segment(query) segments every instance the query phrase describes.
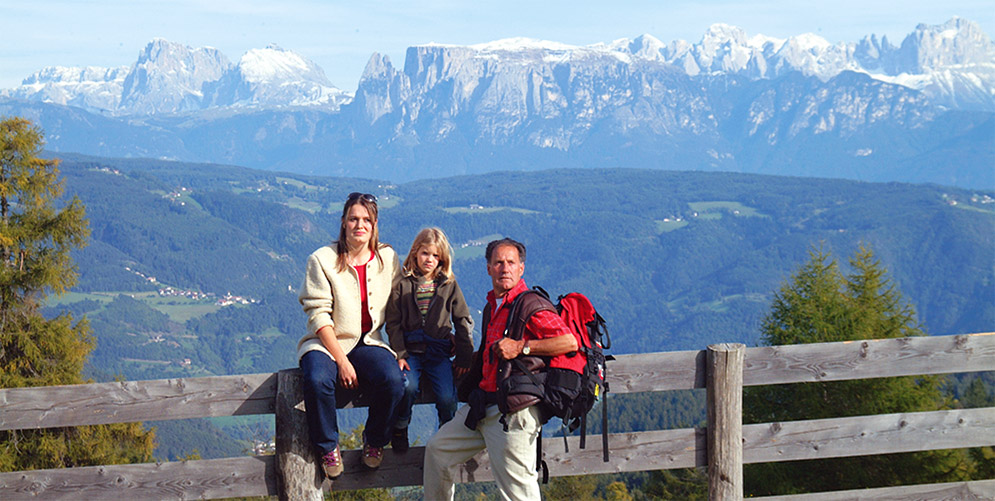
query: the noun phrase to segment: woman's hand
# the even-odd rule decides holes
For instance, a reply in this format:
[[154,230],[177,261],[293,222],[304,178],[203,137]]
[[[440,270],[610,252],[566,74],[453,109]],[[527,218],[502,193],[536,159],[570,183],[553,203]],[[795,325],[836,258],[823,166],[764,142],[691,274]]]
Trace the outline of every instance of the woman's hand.
[[339,344],[332,326],[324,326],[315,333],[319,339],[334,359],[338,367],[338,384],[345,388],[358,388],[358,383],[356,371]]
[[469,371],[469,367],[457,367],[459,366],[455,367],[454,368],[455,377],[458,378],[464,377]]
[[398,359],[398,363],[400,370],[405,371],[409,371],[410,367],[406,359]]
[[356,372],[353,366],[346,357],[338,364],[338,372],[339,384],[345,388],[358,388],[358,381]]

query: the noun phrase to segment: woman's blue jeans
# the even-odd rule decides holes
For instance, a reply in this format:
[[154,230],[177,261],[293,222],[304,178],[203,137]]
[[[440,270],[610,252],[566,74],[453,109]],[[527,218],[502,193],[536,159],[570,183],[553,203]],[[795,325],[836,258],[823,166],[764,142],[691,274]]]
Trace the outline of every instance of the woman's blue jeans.
[[440,358],[434,359],[411,353],[406,360],[411,370],[404,371],[405,381],[404,397],[398,411],[396,428],[405,428],[409,425],[412,414],[412,406],[419,393],[421,376],[424,372],[430,384],[436,399],[436,407],[440,426],[453,418],[457,408],[457,401],[453,379],[452,361],[448,358]]
[[361,393],[368,398],[369,406],[364,435],[366,443],[375,447],[384,447],[389,443],[396,418],[398,407],[404,395],[404,379],[393,353],[382,347],[359,344],[347,355],[356,372],[359,385],[358,390],[351,390],[338,386],[338,364],[322,351],[311,351],[302,356],[299,363],[303,376],[303,389],[310,439],[322,455],[332,451],[338,444],[336,393],[346,402]]

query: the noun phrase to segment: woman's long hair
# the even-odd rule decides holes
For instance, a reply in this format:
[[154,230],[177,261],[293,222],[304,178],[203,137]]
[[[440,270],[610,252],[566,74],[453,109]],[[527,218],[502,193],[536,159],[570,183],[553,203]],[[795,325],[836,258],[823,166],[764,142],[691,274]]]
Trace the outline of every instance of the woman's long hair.
[[435,272],[435,276],[429,277],[425,277],[434,279],[441,273],[446,277],[444,284],[454,280],[454,273],[452,269],[452,259],[453,251],[448,239],[445,234],[441,229],[433,227],[423,229],[418,233],[413,242],[410,250],[403,264],[403,273],[406,275],[420,274],[417,264],[417,254],[422,247],[428,245],[432,245],[436,247],[439,255],[439,262]]
[[351,193],[347,199],[344,205],[340,222],[340,229],[338,238],[335,243],[337,255],[337,267],[339,272],[345,271],[348,267],[347,257],[348,253],[348,245],[346,237],[346,218],[353,205],[360,204],[367,210],[370,216],[372,224],[371,238],[368,243],[369,249],[376,257],[382,270],[384,265],[379,251],[382,245],[379,243],[378,220],[378,208],[376,199],[373,195],[358,193]]

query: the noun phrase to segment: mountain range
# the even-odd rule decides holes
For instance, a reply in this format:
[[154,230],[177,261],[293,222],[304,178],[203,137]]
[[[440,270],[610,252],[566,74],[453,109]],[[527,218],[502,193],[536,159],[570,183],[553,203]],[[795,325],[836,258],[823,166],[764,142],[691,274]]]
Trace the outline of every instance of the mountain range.
[[351,95],[333,86],[320,67],[298,54],[275,45],[246,52],[237,64],[232,64],[226,56],[214,48],[192,48],[162,39],[154,39],[141,51],[134,65],[114,68],[86,67],[47,67],[26,78],[19,87],[1,92],[4,97],[73,106],[97,113],[136,116],[165,113],[180,113],[220,107],[277,108],[292,106],[318,107],[334,110],[351,99]]
[[148,157],[233,164],[301,173],[374,177],[398,181],[500,170],[532,170],[551,167],[622,167],[733,171],[885,181],[929,182],[986,189],[995,186],[995,45],[976,23],[956,17],[941,25],[919,25],[898,45],[870,34],[858,42],[832,44],[813,33],[778,40],[723,24],[712,25],[697,44],[679,40],[666,44],[650,35],[581,47],[530,39],[510,39],[469,46],[431,44],[409,47],[402,69],[380,54],[373,54],[354,93],[335,88],[317,65],[297,53],[274,46],[248,51],[235,65],[214,48],[192,48],[160,39],[150,42],[130,68],[46,68],[27,78],[20,87],[0,92],[0,113],[28,116],[46,129],[49,150],[121,157]]

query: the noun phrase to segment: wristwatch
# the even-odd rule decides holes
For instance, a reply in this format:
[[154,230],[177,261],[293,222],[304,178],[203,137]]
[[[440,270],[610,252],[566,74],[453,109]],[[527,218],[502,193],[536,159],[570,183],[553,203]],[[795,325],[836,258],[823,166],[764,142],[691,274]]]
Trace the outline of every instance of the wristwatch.
[[522,354],[526,355],[530,355],[530,351],[531,352],[527,339],[522,350]]

